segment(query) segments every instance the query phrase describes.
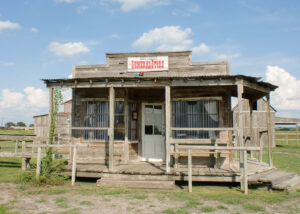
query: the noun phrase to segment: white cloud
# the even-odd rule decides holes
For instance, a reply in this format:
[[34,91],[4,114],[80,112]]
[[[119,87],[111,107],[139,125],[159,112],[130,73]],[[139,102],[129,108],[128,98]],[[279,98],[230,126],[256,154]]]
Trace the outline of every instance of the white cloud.
[[80,54],[84,54],[90,52],[90,49],[81,42],[70,42],[62,44],[57,42],[51,42],[49,45],[49,49],[53,54],[57,56],[68,57]]
[[183,29],[179,26],[165,26],[160,28],[155,28],[147,32],[143,33],[143,35],[135,41],[133,42],[132,46],[137,49],[143,51],[155,50],[158,51],[175,51],[192,50],[196,54],[201,55],[206,54],[210,52],[210,48],[204,43],[200,43],[200,45],[194,47],[192,46],[194,41],[190,38],[192,34],[191,28],[187,28]]
[[33,27],[30,29],[30,32],[34,33],[38,33],[39,31],[37,28]]
[[13,66],[16,64],[13,62],[0,61],[0,66],[8,67],[9,66]]
[[55,2],[66,3],[73,3],[79,1],[77,0],[55,0]]
[[40,107],[47,107],[48,105],[48,93],[39,88],[30,87],[26,87],[24,90],[26,98],[26,102],[27,101],[29,106]]
[[204,43],[199,44],[201,45],[192,48],[193,53],[196,54],[201,55],[206,54],[210,52],[210,48]]
[[119,39],[121,37],[117,34],[111,34],[109,37],[112,39]]
[[0,32],[4,30],[8,30],[8,29],[12,30],[19,29],[21,28],[19,24],[18,23],[14,23],[8,20],[6,21],[0,21]]
[[233,54],[218,54],[216,55],[217,59],[222,60],[232,60],[241,56],[240,55],[239,53],[235,53]]
[[172,15],[175,16],[190,16],[195,13],[199,13],[201,10],[200,6],[197,4],[192,4],[187,7],[188,8],[182,9],[183,8],[179,9],[175,9],[172,11]]
[[142,8],[148,6],[153,6],[166,5],[170,2],[167,0],[111,0],[111,1],[119,3],[123,5],[121,7],[122,11],[127,12],[134,10],[138,8]]
[[0,102],[0,108],[4,108],[17,107],[17,105],[20,105],[23,100],[24,95],[21,93],[9,90],[10,89],[3,89],[2,92],[2,96]]
[[166,27],[159,28],[155,28],[145,33],[138,39],[132,44],[134,48],[141,50],[146,50],[153,49],[153,48],[157,51],[177,51],[186,50],[192,45],[193,41],[193,40],[189,39],[189,37],[192,33],[192,29],[188,28],[182,30],[179,26],[164,26]]
[[266,75],[266,81],[270,82],[280,87],[272,94],[272,98],[271,101],[274,106],[279,109],[292,110],[299,110],[300,102],[300,80],[298,80],[288,72],[284,69],[277,66],[267,66]]
[[85,5],[81,5],[83,6],[78,6],[77,9],[77,13],[82,14],[86,11],[89,7]]

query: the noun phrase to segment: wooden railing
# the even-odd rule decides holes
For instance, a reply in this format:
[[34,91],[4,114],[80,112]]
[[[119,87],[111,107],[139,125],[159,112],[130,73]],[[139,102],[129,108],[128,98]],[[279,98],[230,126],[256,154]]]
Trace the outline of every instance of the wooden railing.
[[192,150],[196,149],[199,150],[217,150],[238,151],[242,151],[243,153],[243,162],[244,164],[243,169],[240,164],[240,176],[242,181],[243,179],[243,185],[244,193],[248,195],[248,184],[247,165],[247,151],[259,151],[261,147],[235,147],[215,146],[203,146],[185,145],[179,145],[178,148],[185,149],[189,150],[188,151],[188,184],[189,192],[192,192]]
[[[289,142],[290,141],[296,141],[296,145],[298,145],[298,132],[294,133],[275,133],[275,140],[277,141],[282,140],[280,141],[285,141],[287,145]],[[294,137],[295,138],[290,138],[290,136]]]

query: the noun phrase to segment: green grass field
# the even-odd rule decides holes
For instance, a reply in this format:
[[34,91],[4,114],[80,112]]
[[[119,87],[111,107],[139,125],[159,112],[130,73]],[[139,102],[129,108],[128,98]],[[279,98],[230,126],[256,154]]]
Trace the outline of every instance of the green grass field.
[[[60,209],[66,209],[65,213],[77,209],[75,213],[85,213],[79,209],[90,209],[95,206],[101,206],[97,203],[107,204],[111,203],[111,210],[117,209],[118,205],[113,203],[115,201],[124,200],[128,200],[128,213],[142,213],[136,211],[140,209],[141,204],[147,204],[149,201],[149,209],[154,209],[160,204],[156,204],[152,201],[158,200],[161,204],[171,204],[156,213],[186,213],[211,212],[216,213],[220,212],[225,213],[273,213],[278,211],[273,206],[280,206],[280,213],[299,213],[300,191],[289,193],[282,191],[273,191],[266,188],[249,188],[249,195],[245,195],[240,190],[239,185],[225,184],[208,184],[198,183],[193,186],[193,193],[188,193],[186,183],[180,184],[181,188],[177,188],[173,190],[134,190],[119,188],[103,188],[97,187],[95,183],[78,183],[74,188],[68,183],[62,186],[27,186],[18,191],[20,195],[26,195],[38,198],[36,203],[48,203],[50,196],[58,195],[56,199],[48,206],[56,206]],[[273,161],[275,166],[283,170],[297,172],[300,176],[300,145],[296,145],[296,141],[290,141],[287,145],[285,141],[277,141],[277,147],[273,149]],[[0,158],[0,183],[16,183],[21,172],[21,162],[20,158]],[[14,208],[22,205],[14,204],[0,204],[0,213],[10,213],[7,207]],[[79,197],[78,205],[74,206],[66,200],[70,195]],[[99,201],[90,201],[90,196],[100,196]],[[0,141],[0,145],[8,145],[12,142]],[[264,161],[267,161],[267,149],[264,152]],[[172,203],[179,204],[175,208]],[[1,212],[1,207],[7,211]]]
[[34,130],[0,130],[0,134],[34,134]]

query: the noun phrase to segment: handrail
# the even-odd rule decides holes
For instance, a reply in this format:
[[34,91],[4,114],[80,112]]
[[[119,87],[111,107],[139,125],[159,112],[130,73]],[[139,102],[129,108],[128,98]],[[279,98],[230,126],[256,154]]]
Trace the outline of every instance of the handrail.
[[72,130],[107,130],[110,128],[108,127],[71,127]]
[[239,129],[231,127],[226,127],[210,128],[181,128],[171,127],[170,129],[173,131],[236,131]]

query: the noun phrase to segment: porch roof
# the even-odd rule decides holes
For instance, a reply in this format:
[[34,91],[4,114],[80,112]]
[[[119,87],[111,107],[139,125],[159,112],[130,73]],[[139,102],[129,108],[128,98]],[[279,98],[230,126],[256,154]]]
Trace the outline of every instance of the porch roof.
[[275,90],[278,87],[266,82],[261,81],[261,78],[241,75],[227,75],[205,76],[188,76],[188,75],[184,77],[169,76],[167,77],[147,77],[143,76],[131,77],[123,76],[125,77],[108,77],[86,78],[58,79],[43,79],[44,83],[49,87],[76,88],[94,88],[117,87],[122,88],[129,87],[133,88],[144,87],[162,87],[166,86],[175,87],[204,87],[211,86],[220,87],[224,86],[229,87],[231,86],[231,96],[237,96],[237,92],[236,85],[242,82],[244,86],[244,92],[243,97],[249,99],[258,99],[264,96],[270,92]]

